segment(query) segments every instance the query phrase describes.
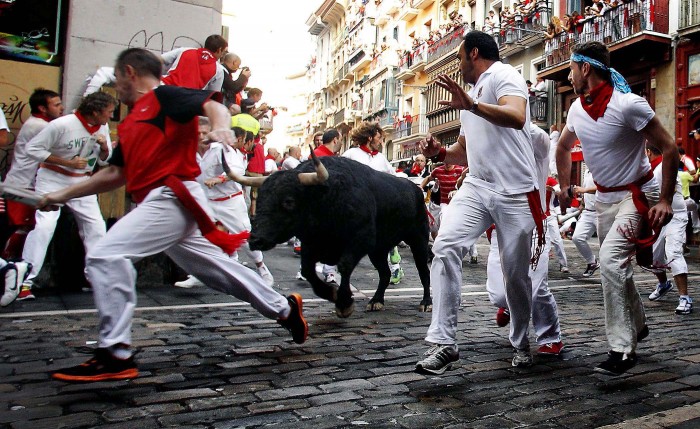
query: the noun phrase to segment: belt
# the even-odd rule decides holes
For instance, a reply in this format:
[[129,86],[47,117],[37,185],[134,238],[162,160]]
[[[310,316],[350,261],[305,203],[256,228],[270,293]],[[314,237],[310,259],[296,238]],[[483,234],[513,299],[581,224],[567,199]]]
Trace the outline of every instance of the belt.
[[596,210],[594,209],[583,209],[586,211],[596,212]]
[[237,196],[242,195],[242,191],[238,191],[240,192],[237,192],[228,196],[211,199],[209,200],[212,201],[218,202],[222,201],[225,201],[233,198]]
[[88,172],[78,173],[67,170],[59,166],[54,164],[44,163],[40,163],[40,167],[49,170],[53,171],[66,176],[73,177],[82,177],[91,176],[93,172]]

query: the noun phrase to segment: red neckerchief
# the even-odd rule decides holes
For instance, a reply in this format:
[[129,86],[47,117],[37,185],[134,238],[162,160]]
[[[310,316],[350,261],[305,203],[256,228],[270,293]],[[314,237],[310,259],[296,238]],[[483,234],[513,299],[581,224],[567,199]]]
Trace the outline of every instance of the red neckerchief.
[[366,145],[362,145],[358,147],[363,151],[373,156],[377,155],[379,152],[376,150],[370,150]]
[[48,116],[42,113],[32,113],[32,116],[36,117],[43,120],[47,122],[49,122],[53,119]]
[[604,82],[592,90],[589,94],[585,94],[580,96],[582,107],[594,121],[603,116],[609,102],[612,96],[613,90],[613,86],[608,82]]
[[266,155],[265,159],[267,160],[269,159],[275,161],[275,157],[272,156],[268,154],[269,155]]
[[[314,152],[318,157],[329,156],[335,156],[335,152],[334,154],[326,145],[322,145],[315,149]],[[313,159],[310,156],[309,159]]]
[[84,127],[90,134],[94,134],[96,132],[100,129],[101,125],[92,125],[88,123],[86,118],[77,111],[76,110],[75,115]]
[[420,176],[420,175],[423,170],[423,169],[419,164],[415,163],[414,163],[411,169],[410,173],[416,175],[416,176]]
[[658,156],[658,157],[651,161],[650,162],[651,166],[651,170],[654,171],[657,166],[662,162],[662,156]]

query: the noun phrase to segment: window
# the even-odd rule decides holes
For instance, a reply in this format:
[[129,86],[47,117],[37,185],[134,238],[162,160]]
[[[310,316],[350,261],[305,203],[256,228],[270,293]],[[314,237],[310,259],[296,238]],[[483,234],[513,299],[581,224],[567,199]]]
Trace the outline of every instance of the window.
[[398,27],[394,27],[393,32],[393,37],[397,42],[399,39],[399,27],[397,26]]

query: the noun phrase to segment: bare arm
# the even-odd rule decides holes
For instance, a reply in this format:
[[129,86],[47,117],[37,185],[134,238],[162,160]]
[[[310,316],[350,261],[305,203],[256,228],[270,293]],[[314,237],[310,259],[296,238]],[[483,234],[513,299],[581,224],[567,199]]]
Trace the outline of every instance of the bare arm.
[[[526,123],[526,111],[527,99],[516,96],[504,96],[498,99],[498,104],[479,103],[477,108],[473,113],[498,126],[517,129],[522,129]],[[452,97],[451,101],[443,100],[438,102],[439,105],[449,106],[456,109],[461,109],[471,111],[474,101],[457,82],[445,75],[440,75],[437,79],[436,84],[450,93]]]
[[[450,164],[466,166],[467,162],[466,143],[464,139],[458,138],[457,143],[446,149],[446,154],[444,162]],[[418,147],[426,158],[433,157],[439,153],[441,146],[440,142],[434,139],[430,133],[426,138],[422,140],[418,143]]]
[[576,135],[565,126],[564,126],[556,148],[556,161],[558,173],[558,178],[560,186],[560,191],[557,196],[563,211],[569,206],[571,201],[571,198],[568,193],[570,185],[571,169],[571,151],[577,139]]
[[663,224],[673,215],[671,204],[675,188],[679,155],[677,147],[673,139],[661,124],[656,115],[652,119],[641,131],[644,136],[650,144],[661,150],[663,156],[662,167],[662,183],[659,185],[661,190],[659,203],[650,209],[649,214],[649,218],[652,222],[652,226],[658,226]]
[[9,134],[7,130],[5,129],[0,129],[0,147],[3,147],[7,145],[9,141]]
[[41,208],[49,208],[53,205],[62,204],[71,199],[95,194],[110,191],[124,185],[126,182],[122,167],[110,166],[102,169],[88,179],[66,188],[44,195],[38,207]]
[[213,100],[208,100],[203,106],[203,114],[208,117],[210,121],[212,131],[207,136],[210,140],[220,142],[227,145],[232,146],[235,144],[235,139],[233,133],[230,128],[231,124],[231,117],[228,109],[224,105]]

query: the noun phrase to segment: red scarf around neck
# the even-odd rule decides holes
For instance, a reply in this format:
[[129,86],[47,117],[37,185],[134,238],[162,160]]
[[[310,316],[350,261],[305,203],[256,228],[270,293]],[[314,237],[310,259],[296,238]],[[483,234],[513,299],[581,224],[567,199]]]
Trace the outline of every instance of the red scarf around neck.
[[372,150],[366,145],[362,145],[358,147],[363,151],[370,154],[372,156],[374,156],[378,154],[379,152],[376,150]]
[[47,122],[51,122],[53,120],[49,116],[42,113],[32,113],[32,116],[36,117],[43,120]]
[[423,170],[423,168],[418,163],[414,163],[411,169],[410,173],[415,175],[418,176],[420,175]]
[[651,161],[650,162],[651,166],[651,170],[654,171],[657,166],[661,163],[663,158],[662,156],[658,156],[658,157]]
[[611,98],[613,93],[613,87],[609,82],[605,82],[591,90],[589,94],[585,94],[580,96],[582,107],[589,115],[595,121],[604,115],[604,113]]
[[77,111],[76,110],[75,115],[84,127],[90,134],[94,134],[96,132],[100,129],[101,125],[93,125],[89,124],[86,118],[81,114]]
[[268,154],[269,155],[266,155],[265,159],[267,160],[269,159],[275,161],[276,161],[275,157],[272,156]]

